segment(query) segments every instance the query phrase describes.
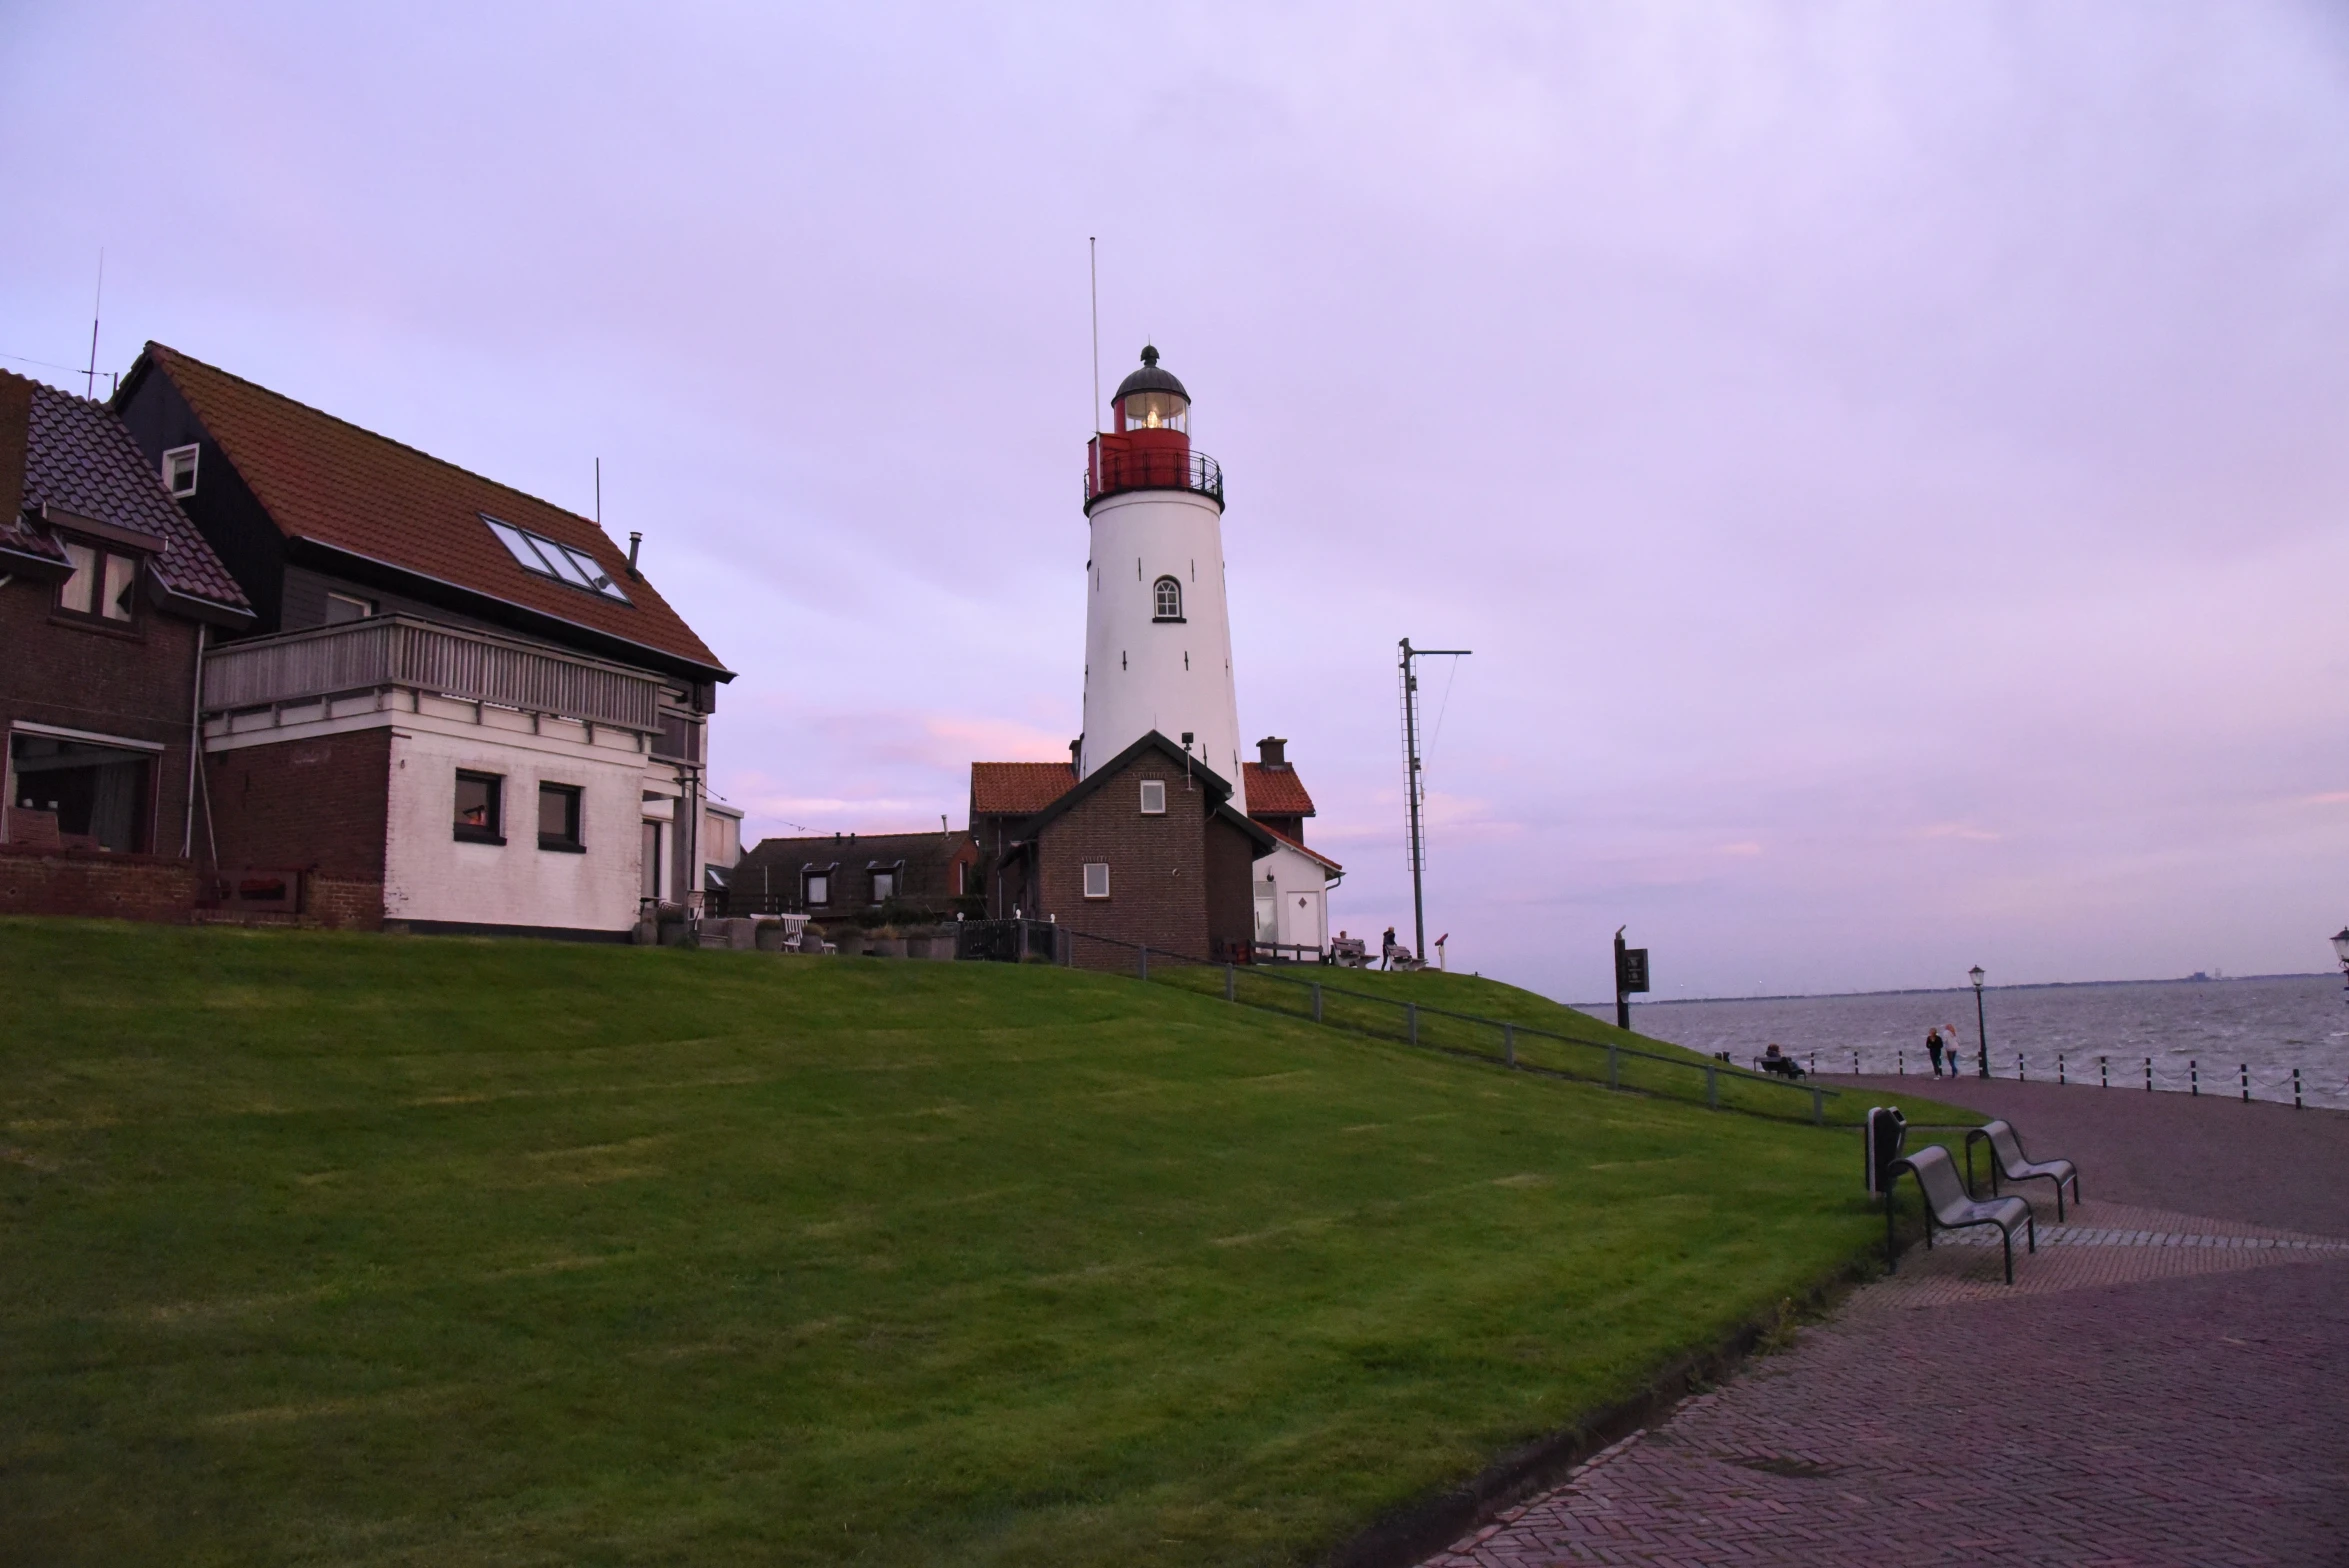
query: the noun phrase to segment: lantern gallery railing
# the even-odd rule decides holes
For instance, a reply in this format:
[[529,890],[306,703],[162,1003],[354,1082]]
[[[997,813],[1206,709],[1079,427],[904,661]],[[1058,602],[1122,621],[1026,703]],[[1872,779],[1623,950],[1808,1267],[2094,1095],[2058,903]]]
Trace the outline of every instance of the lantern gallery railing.
[[659,682],[644,673],[493,635],[400,616],[381,616],[303,632],[234,643],[211,651],[204,660],[202,706],[208,715],[260,708],[396,687],[549,716],[557,716],[651,734],[659,729]]
[[1224,485],[1219,463],[1199,452],[1122,448],[1097,439],[1084,476],[1084,498],[1086,503],[1120,493],[1145,490],[1185,490],[1211,497],[1220,507],[1224,501]]

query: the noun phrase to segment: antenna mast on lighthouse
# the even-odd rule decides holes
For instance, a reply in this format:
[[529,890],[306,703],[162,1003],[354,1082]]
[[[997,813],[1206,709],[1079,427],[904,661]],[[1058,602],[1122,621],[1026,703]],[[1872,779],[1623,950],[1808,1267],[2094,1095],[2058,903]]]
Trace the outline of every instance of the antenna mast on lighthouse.
[[1469,657],[1473,650],[1416,650],[1406,636],[1399,644],[1406,761],[1408,850],[1414,894],[1415,955],[1423,965],[1426,953],[1423,887],[1425,856],[1423,807],[1424,787],[1418,736],[1418,685],[1414,661],[1428,657]]

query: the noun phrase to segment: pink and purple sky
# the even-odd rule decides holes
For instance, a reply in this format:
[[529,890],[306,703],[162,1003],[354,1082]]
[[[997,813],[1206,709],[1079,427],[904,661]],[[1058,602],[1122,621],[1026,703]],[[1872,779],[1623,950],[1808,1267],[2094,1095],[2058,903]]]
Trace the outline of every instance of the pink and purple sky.
[[1603,995],[1613,929],[1653,948],[1659,997],[1958,984],[1974,962],[2002,982],[2323,969],[2349,900],[2349,15],[2323,3],[1017,7],[70,5],[12,0],[0,25],[0,177],[12,240],[0,296],[0,366],[79,388],[99,249],[107,255],[101,370],[123,370],[150,337],[583,512],[601,456],[607,526],[642,530],[653,578],[741,676],[722,696],[714,779],[759,833],[961,823],[971,758],[1060,758],[1078,723],[1086,538],[1077,485],[1090,391],[1085,238],[1099,235],[1104,382],[1151,337],[1196,398],[1196,441],[1227,468],[1226,533],[1244,733],[1284,735],[1322,809],[1309,837],[1348,865],[1332,925],[1408,928],[1394,644],[1474,647],[1456,674],[1431,667],[1429,936],[1451,932],[1450,961],[1570,998]]

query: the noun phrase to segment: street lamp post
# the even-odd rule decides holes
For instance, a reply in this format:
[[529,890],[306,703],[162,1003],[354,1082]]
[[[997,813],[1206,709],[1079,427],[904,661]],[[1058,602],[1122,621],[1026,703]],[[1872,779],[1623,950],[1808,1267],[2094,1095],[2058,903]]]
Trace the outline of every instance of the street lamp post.
[[1983,1005],[1984,970],[1978,965],[1970,969],[1969,975],[1976,993],[1978,1026],[1978,1076],[1987,1080],[1991,1075],[1987,1050],[1986,1022]]
[[2344,973],[2345,993],[2349,993],[2349,926],[2345,926],[2342,931],[2331,939]]

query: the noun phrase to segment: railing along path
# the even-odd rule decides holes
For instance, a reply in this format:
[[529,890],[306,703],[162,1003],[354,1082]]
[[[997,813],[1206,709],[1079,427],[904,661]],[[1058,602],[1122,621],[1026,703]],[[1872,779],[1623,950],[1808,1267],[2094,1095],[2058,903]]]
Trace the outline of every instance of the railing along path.
[[[1663,1055],[1612,1042],[1360,991],[1317,980],[1298,979],[1269,968],[1215,961],[1058,927],[1051,960],[1074,967],[1079,943],[1131,954],[1131,973],[1146,983],[1154,980],[1209,994],[1218,984],[1224,1001],[1543,1076],[1604,1084],[1606,1088],[1694,1102],[1700,1093],[1706,1107],[1778,1120],[1803,1119],[1824,1126],[1829,1102],[1842,1092],[1748,1070],[1723,1061]],[[1373,1025],[1392,1016],[1400,1032]],[[1275,1005],[1275,997],[1295,997],[1296,1006]],[[1207,980],[1207,986],[1188,984],[1188,976]],[[1807,1099],[1807,1117],[1796,1108]]]

